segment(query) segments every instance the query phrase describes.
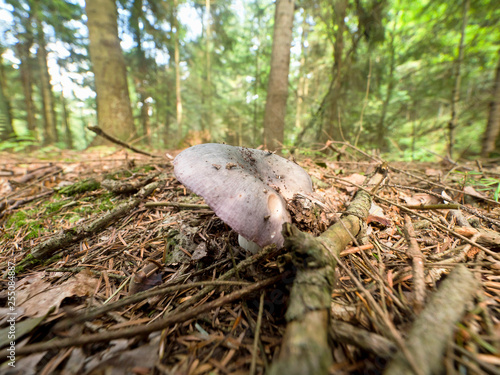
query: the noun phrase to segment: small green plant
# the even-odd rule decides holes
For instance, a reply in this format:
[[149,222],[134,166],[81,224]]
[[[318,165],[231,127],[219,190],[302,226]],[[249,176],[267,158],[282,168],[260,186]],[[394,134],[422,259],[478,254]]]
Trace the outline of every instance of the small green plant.
[[477,187],[477,190],[482,191],[492,191],[493,197],[493,199],[497,202],[499,201],[500,191],[500,180],[494,178],[487,177],[480,179],[478,182],[480,186],[482,185],[482,187]]
[[475,171],[468,171],[464,172],[460,171],[455,171],[454,173],[463,175],[462,186],[470,186],[474,187],[477,191],[489,192],[492,194],[492,198],[498,203],[500,196],[500,180],[496,178],[489,177],[485,177],[477,178],[479,176],[483,176],[483,173]]

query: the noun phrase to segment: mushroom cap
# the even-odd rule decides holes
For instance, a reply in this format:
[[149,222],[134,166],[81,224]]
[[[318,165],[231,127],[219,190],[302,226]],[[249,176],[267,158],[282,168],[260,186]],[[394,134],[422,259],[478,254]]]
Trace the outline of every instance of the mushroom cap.
[[193,146],[180,153],[173,162],[175,175],[180,182],[195,193],[203,197],[207,203],[221,219],[240,235],[262,247],[274,243],[279,248],[283,246],[284,239],[281,233],[283,223],[292,221],[286,207],[286,199],[290,199],[299,192],[312,192],[312,182],[306,171],[293,162],[266,151],[213,143]]

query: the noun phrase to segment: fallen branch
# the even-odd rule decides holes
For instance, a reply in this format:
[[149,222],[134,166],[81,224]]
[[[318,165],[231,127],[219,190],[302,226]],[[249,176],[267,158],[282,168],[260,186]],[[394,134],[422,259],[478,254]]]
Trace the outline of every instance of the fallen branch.
[[[471,272],[464,265],[458,265],[443,282],[438,290],[433,296],[414,324],[406,341],[407,347],[410,351],[414,360],[416,360],[424,374],[436,374],[441,373],[441,368],[443,364],[442,357],[448,343],[452,336],[456,324],[464,313],[467,303],[471,301],[474,294],[478,287],[478,283]],[[399,351],[386,368],[384,375],[411,374],[411,369],[405,357]]]
[[[343,249],[362,231],[364,221],[368,215],[372,200],[368,192],[360,190],[356,195],[349,207],[338,222],[317,238],[302,232],[289,224],[284,225],[285,246],[292,254],[298,270],[290,295],[290,302],[285,316],[288,323],[284,337],[279,359],[273,363],[268,374],[327,374],[330,366],[333,362],[331,351],[328,344],[328,332],[331,295],[334,285],[336,261],[332,253],[338,256]],[[385,175],[378,172],[369,182],[378,186]]]
[[59,321],[56,325],[57,330],[66,328],[74,324],[79,323],[93,319],[107,312],[112,311],[130,304],[139,302],[152,297],[169,293],[173,291],[196,287],[201,285],[204,287],[200,291],[185,302],[177,307],[177,309],[171,312],[172,314],[182,311],[196,303],[218,286],[226,284],[229,285],[242,284],[242,282],[226,281],[236,273],[265,258],[274,251],[274,247],[267,247],[260,252],[242,261],[221,276],[215,282],[207,282],[191,283],[184,285],[174,285],[170,283],[165,284],[146,291],[140,292],[123,298],[113,303],[107,304],[89,311],[69,316],[67,319]]
[[192,204],[186,203],[166,202],[149,202],[145,204],[145,207],[172,207],[180,209],[206,209],[211,210],[209,206],[205,204]]
[[385,358],[391,358],[397,351],[397,347],[393,342],[382,336],[344,322],[336,320],[332,320],[330,328],[330,336],[336,341],[356,346],[371,352],[380,357]]
[[8,181],[14,184],[25,184],[35,179],[39,179],[46,176],[61,172],[62,168],[56,165],[48,164],[50,165],[40,167],[36,169],[31,171],[24,175],[16,179],[10,180]]
[[137,180],[125,180],[125,181],[106,179],[101,182],[101,186],[107,190],[113,193],[118,194],[128,194],[133,193],[137,191],[144,186],[152,182],[160,173],[156,172],[147,176],[143,179]]
[[100,217],[92,222],[76,226],[62,231],[58,234],[53,236],[49,239],[35,246],[29,255],[18,264],[18,270],[28,267],[34,263],[33,259],[40,260],[47,259],[60,249],[65,248],[87,237],[104,230],[108,225],[122,217],[135,208],[148,196],[153,193],[153,191],[164,183],[164,181],[157,181],[146,186],[131,199],[117,206],[116,208]]
[[122,338],[131,338],[145,335],[162,330],[174,324],[184,322],[189,319],[194,318],[205,312],[232,302],[240,299],[252,293],[277,282],[288,274],[282,274],[255,283],[229,294],[215,300],[176,314],[171,314],[148,325],[145,325],[113,331],[107,331],[95,334],[83,335],[61,339],[54,339],[47,342],[29,345],[16,349],[16,355],[25,355],[48,350],[59,349],[76,346],[101,342],[105,342]]
[[159,158],[161,156],[151,154],[145,151],[143,151],[132,146],[110,135],[103,131],[100,127],[96,126],[87,126],[87,128],[95,133],[113,143],[117,144],[133,151],[140,154],[155,158]]

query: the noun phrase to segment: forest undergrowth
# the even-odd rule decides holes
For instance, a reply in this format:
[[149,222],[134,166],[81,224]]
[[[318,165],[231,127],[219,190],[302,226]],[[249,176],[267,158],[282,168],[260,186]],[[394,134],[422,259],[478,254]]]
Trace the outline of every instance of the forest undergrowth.
[[[335,266],[328,290],[330,297],[323,327],[327,340],[319,351],[326,353],[318,368],[325,374],[398,373],[406,366],[418,373],[415,365],[426,350],[433,350],[437,362],[431,364],[452,373],[499,374],[500,360],[500,167],[494,163],[440,161],[435,163],[387,162],[351,146],[326,144],[322,154],[296,155],[296,162],[310,173],[316,193],[305,206],[290,205],[296,228],[317,238],[335,223],[341,223],[358,190],[368,193],[372,200],[367,217],[363,217],[363,230],[327,265],[304,261],[293,250],[268,247],[253,256],[238,246],[237,234],[221,221],[201,198],[186,190],[175,178],[171,162],[178,150],[156,158],[109,148],[97,148],[78,153],[66,151],[46,159],[4,153],[0,155],[0,216],[1,326],[0,345],[4,353],[12,345],[7,333],[12,331],[8,313],[15,313],[15,367],[9,366],[9,358],[2,358],[2,374],[98,374],[102,373],[159,374],[252,374],[273,373],[280,359],[286,358],[283,341],[289,340],[293,321],[286,311],[297,295],[291,292],[303,270]],[[364,180],[382,164],[386,171],[385,179],[374,191]],[[443,326],[434,332],[419,331],[420,327],[437,322]],[[316,342],[314,328],[306,327],[303,340]],[[298,362],[310,355],[297,354]]]

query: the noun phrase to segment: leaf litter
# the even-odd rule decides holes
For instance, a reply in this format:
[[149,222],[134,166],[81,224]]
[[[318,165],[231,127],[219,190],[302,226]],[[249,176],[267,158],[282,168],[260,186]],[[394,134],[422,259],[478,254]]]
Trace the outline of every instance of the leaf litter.
[[[2,365],[2,373],[84,374],[113,373],[127,374],[229,374],[264,373],[278,357],[286,325],[285,314],[295,271],[285,250],[267,249],[253,257],[238,246],[236,234],[214,214],[201,198],[188,191],[174,178],[170,159],[153,159],[121,150],[97,149],[80,154],[65,151],[50,161],[5,154],[1,155],[0,194],[2,305],[8,307],[7,265],[17,264],[16,297],[17,324],[37,318],[16,342],[17,368]],[[500,167],[473,164],[407,163],[390,163],[389,179],[375,196],[363,241],[340,252],[343,267],[338,267],[331,297],[330,324],[330,348],[334,363],[327,371],[340,374],[381,373],[394,353],[395,343],[374,312],[375,306],[403,337],[408,335],[413,323],[450,271],[462,263],[481,284],[463,316],[454,325],[454,334],[442,357],[444,368],[471,373],[498,373],[500,346],[500,205],[495,200],[496,179],[500,185]],[[316,191],[312,197],[297,197],[288,204],[298,228],[317,236],[339,219],[367,175],[380,161],[351,147],[340,156],[299,157],[297,162],[311,174]],[[107,224],[84,232],[78,240],[66,242],[47,256],[27,262],[30,252],[62,233],[69,236],[106,213],[111,216]],[[352,336],[353,331],[373,338],[370,345]],[[423,275],[415,268],[415,251],[421,256]],[[414,242],[404,237],[410,222],[414,230]],[[159,183],[148,193],[137,193],[152,183]],[[113,216],[118,205],[126,204],[120,215]],[[85,344],[72,339],[89,337]],[[448,209],[445,204],[458,204],[458,208]],[[148,326],[155,328],[149,332],[139,329]],[[366,292],[378,306],[370,304]],[[0,329],[8,326],[5,318]],[[127,206],[135,198],[138,204]],[[491,188],[485,189],[485,179]]]

